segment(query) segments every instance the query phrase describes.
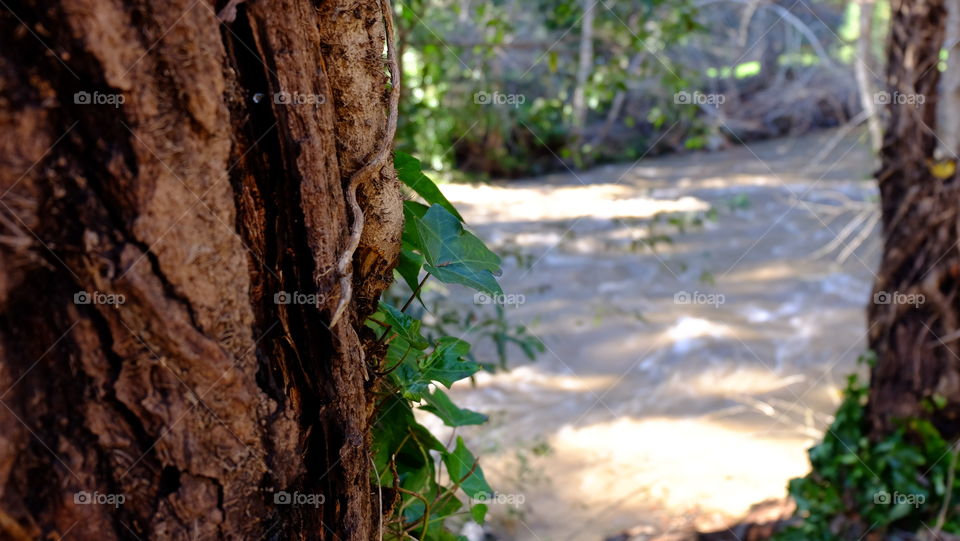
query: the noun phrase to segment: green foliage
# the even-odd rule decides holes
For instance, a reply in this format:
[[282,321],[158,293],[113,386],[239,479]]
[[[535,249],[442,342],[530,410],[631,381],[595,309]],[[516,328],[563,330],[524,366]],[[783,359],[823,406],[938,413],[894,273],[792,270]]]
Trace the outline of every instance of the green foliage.
[[670,212],[658,212],[649,219],[626,219],[620,220],[626,225],[643,227],[646,231],[645,235],[632,241],[629,248],[632,251],[638,251],[643,246],[655,251],[659,245],[664,244],[669,245],[673,244],[675,235],[683,235],[692,230],[701,230],[707,222],[716,222],[720,214],[715,206],[706,211]]
[[[535,174],[562,168],[564,164],[584,165],[598,159],[635,159],[657,142],[677,120],[680,132],[700,121],[695,107],[678,106],[671,95],[678,89],[703,87],[703,76],[665,55],[668,47],[703,29],[694,21],[697,11],[693,1],[646,0],[639,4],[613,2],[595,6],[595,54],[584,92],[590,126],[602,123],[619,93],[631,83],[644,80],[657,90],[645,94],[643,108],[623,111],[616,121],[632,128],[630,140],[611,145],[576,132],[572,103],[579,61],[576,43],[582,30],[583,4],[580,0],[534,0],[528,3],[480,2],[455,2],[448,0],[412,0],[397,4],[396,21],[402,59],[403,89],[398,136],[399,149],[423,155],[428,169],[440,170],[454,168],[469,174],[512,176]],[[497,94],[524,98],[502,105],[476,97]],[[651,112],[649,118],[634,112],[640,109]]]
[[[466,514],[482,524],[487,512],[486,504],[478,503],[494,495],[477,460],[459,436],[453,449],[448,449],[417,421],[414,408],[433,414],[449,427],[482,424],[488,419],[485,415],[457,406],[444,391],[456,382],[473,376],[482,366],[471,358],[470,343],[451,336],[424,336],[422,321],[406,312],[429,275],[447,284],[462,284],[484,293],[499,295],[502,291],[494,276],[500,272],[500,258],[463,227],[462,219],[429,178],[421,172],[419,160],[398,152],[395,162],[401,181],[432,206],[406,201],[401,264],[396,273],[414,290],[401,309],[385,301],[367,322],[378,342],[386,346],[378,389],[373,437],[373,481],[380,489],[394,495],[393,507],[385,527],[385,539],[397,541],[411,539],[441,541],[463,539],[446,530],[445,521],[456,514]],[[426,275],[421,282],[419,275],[424,270]]]
[[445,283],[458,283],[492,295],[501,295],[502,291],[493,274],[500,272],[500,258],[486,247],[480,239],[465,230],[459,220],[442,206],[438,204],[431,207],[421,215],[414,211],[406,215],[414,227],[408,228],[412,237],[405,240],[417,250],[424,259],[423,269]]
[[528,331],[524,324],[511,324],[506,317],[506,308],[500,305],[493,305],[493,314],[478,310],[451,309],[443,307],[440,303],[435,303],[432,311],[435,317],[432,324],[425,332],[434,332],[440,335],[462,334],[468,330],[481,340],[489,341],[493,344],[496,358],[493,362],[476,358],[472,352],[466,357],[477,362],[486,370],[493,372],[499,369],[507,369],[508,351],[509,346],[514,345],[531,361],[546,350],[542,342]]
[[[948,491],[952,502],[957,502],[960,492],[952,483],[951,446],[929,421],[918,419],[906,420],[900,428],[879,442],[868,439],[868,424],[865,415],[869,386],[854,375],[848,377],[843,401],[822,442],[810,449],[809,454],[812,470],[807,476],[789,481],[789,492],[797,505],[796,517],[799,522],[774,537],[778,541],[837,541],[861,538],[867,531],[882,532],[904,531],[915,532],[927,526],[933,528]],[[960,517],[947,516],[944,525],[945,532],[960,532]],[[860,361],[871,364],[872,356],[863,356]]]
[[400,180],[406,185],[412,189],[429,204],[439,204],[457,219],[463,221],[460,214],[441,192],[435,183],[422,172],[421,162],[408,154],[396,151],[394,161],[394,165]]

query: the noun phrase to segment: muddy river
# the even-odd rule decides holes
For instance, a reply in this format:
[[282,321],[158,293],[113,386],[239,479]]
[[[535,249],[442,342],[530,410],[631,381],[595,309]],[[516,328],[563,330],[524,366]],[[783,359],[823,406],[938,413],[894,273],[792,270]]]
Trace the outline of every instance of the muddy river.
[[[444,186],[445,193],[460,208],[472,229],[506,257],[501,284],[517,305],[506,308],[511,321],[526,323],[547,348],[532,364],[513,351],[510,371],[480,375],[474,385],[462,384],[451,394],[459,404],[489,414],[488,425],[457,430],[483,456],[481,464],[502,498],[492,508],[491,529],[498,539],[524,541],[599,540],[628,528],[654,533],[721,526],[764,499],[783,497],[788,479],[807,471],[806,451],[830,421],[845,375],[854,370],[865,341],[864,316],[879,250],[875,207],[876,189],[869,177],[876,164],[858,137],[835,138],[832,131],[803,137],[762,142],[718,152],[679,155],[507,183]],[[457,289],[450,296],[470,302],[473,294]]]

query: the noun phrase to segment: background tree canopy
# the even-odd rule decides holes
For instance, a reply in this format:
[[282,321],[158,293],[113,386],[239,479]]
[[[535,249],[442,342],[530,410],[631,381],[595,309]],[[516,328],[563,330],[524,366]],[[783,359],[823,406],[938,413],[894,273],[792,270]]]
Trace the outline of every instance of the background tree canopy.
[[[555,169],[563,163],[580,167],[598,161],[624,160],[684,149],[720,148],[729,144],[844,123],[861,111],[853,69],[861,23],[869,45],[865,49],[870,85],[878,81],[874,56],[880,49],[887,7],[870,11],[862,22],[860,4],[829,2],[768,3],[742,0],[622,1],[462,1],[416,0],[398,4],[398,28],[405,84],[399,146],[408,152],[418,152],[432,168],[502,176],[528,175]],[[721,104],[685,102],[678,92],[721,94]]]

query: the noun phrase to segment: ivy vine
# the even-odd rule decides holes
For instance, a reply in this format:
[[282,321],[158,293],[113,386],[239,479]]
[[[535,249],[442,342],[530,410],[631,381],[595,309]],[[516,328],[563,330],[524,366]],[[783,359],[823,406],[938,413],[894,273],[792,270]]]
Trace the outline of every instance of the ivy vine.
[[445,524],[449,517],[463,513],[482,525],[487,512],[486,501],[494,494],[476,457],[458,436],[451,450],[415,419],[414,408],[436,415],[447,427],[483,424],[487,419],[486,415],[457,406],[445,391],[456,382],[473,376],[482,366],[470,358],[471,344],[452,336],[425,337],[419,320],[407,313],[408,307],[419,297],[425,283],[430,277],[448,284],[460,284],[489,295],[503,294],[495,276],[500,273],[501,259],[464,226],[462,216],[423,172],[419,160],[398,151],[393,160],[399,179],[425,202],[405,201],[401,257],[396,273],[412,290],[410,297],[399,308],[384,301],[366,323],[383,349],[373,431],[373,482],[381,492],[389,495],[385,504],[391,507],[382,537],[388,541],[401,540],[447,541],[465,539],[452,533]]
[[[789,481],[789,492],[797,507],[794,520],[774,537],[773,541],[840,541],[849,539],[912,538],[912,532],[925,532],[939,538],[940,533],[960,534],[960,521],[956,504],[960,499],[960,487],[954,481],[957,454],[956,445],[947,441],[930,421],[923,419],[903,419],[899,428],[878,441],[871,438],[867,409],[869,384],[853,373],[848,378],[843,401],[822,441],[808,451],[812,471],[808,475]],[[930,412],[943,407],[944,401],[937,397],[924,404]],[[858,361],[871,366],[875,363],[874,354],[868,353]]]

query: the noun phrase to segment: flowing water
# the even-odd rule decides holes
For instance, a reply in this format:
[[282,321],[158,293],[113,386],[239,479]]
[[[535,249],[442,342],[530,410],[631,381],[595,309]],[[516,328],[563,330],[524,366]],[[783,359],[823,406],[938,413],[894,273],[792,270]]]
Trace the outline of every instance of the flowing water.
[[[869,176],[876,166],[865,147],[852,135],[830,145],[834,133],[825,132],[799,138],[768,141],[718,152],[680,155],[527,180],[489,185],[450,185],[443,188],[475,232],[506,257],[502,285],[519,305],[506,308],[511,321],[526,323],[547,348],[535,363],[523,363],[513,354],[512,371],[480,375],[475,383],[457,386],[451,395],[460,405],[490,414],[489,424],[457,430],[482,457],[482,465],[501,498],[491,508],[493,531],[501,538],[529,541],[598,540],[632,526],[654,532],[718,526],[743,514],[755,502],[784,496],[787,479],[807,471],[806,452],[829,422],[845,378],[865,346],[865,312],[879,250],[878,232],[874,231],[876,189]],[[681,233],[665,221],[650,227],[651,216],[666,212],[675,217],[707,216]],[[469,293],[456,291],[451,298],[471,298]]]

